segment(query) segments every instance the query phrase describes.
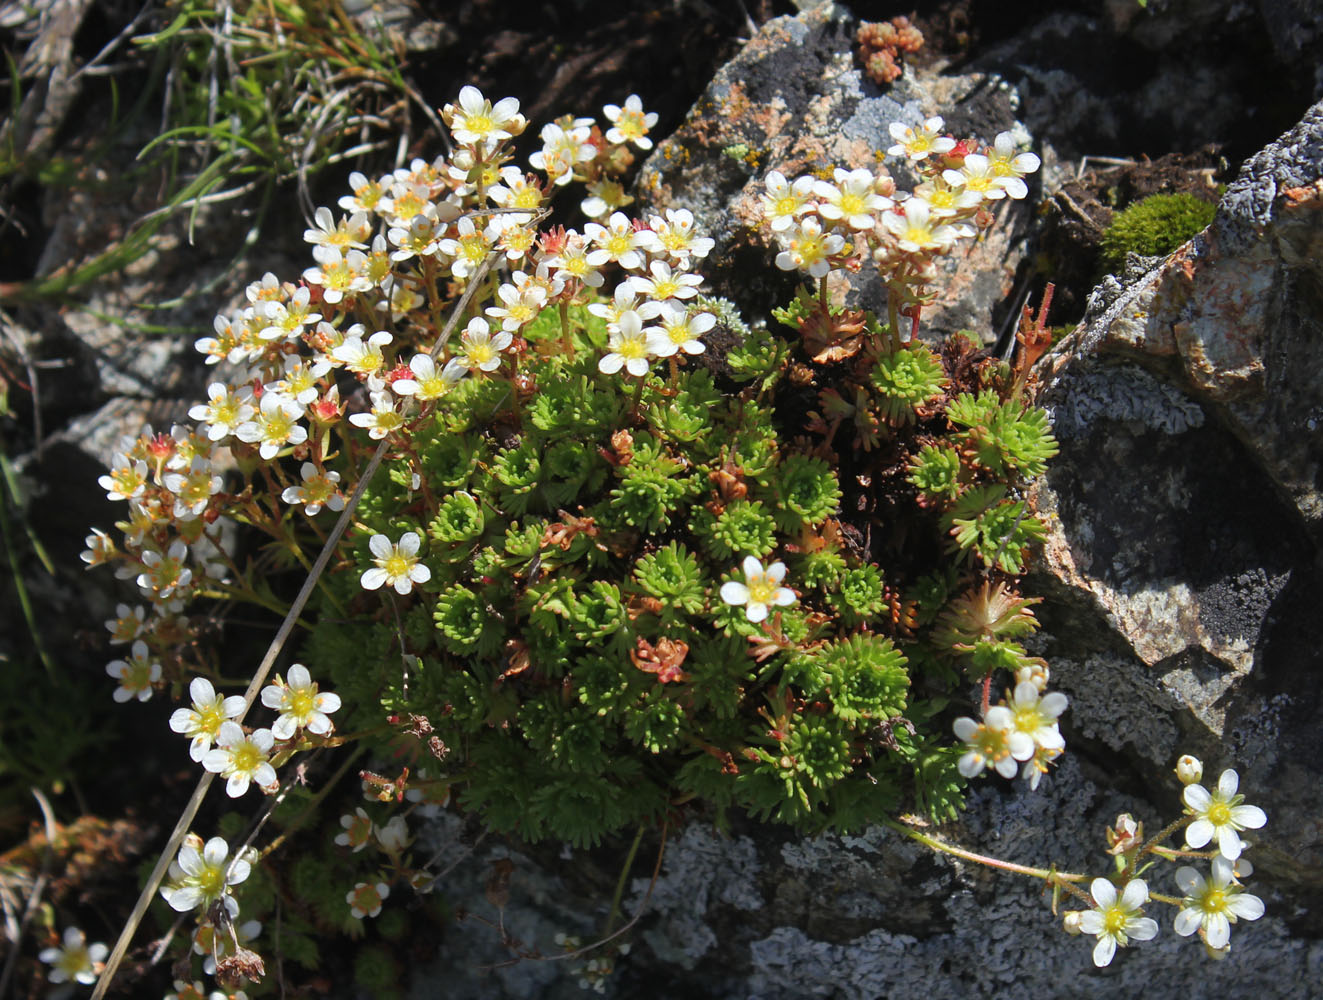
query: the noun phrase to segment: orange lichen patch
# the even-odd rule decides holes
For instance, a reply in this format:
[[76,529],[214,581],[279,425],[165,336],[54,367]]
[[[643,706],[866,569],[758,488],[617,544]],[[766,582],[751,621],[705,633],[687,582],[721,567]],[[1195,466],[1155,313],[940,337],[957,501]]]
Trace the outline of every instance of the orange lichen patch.
[[1319,179],[1312,184],[1300,187],[1287,188],[1282,193],[1284,207],[1290,210],[1304,209],[1313,210],[1323,207],[1323,179]]

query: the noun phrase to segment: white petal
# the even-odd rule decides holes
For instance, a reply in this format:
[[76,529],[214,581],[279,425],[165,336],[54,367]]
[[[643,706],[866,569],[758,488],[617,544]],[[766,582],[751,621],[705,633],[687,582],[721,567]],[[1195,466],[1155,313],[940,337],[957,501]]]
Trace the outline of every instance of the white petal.
[[387,574],[385,570],[379,567],[375,567],[363,572],[361,579],[361,584],[364,589],[371,590],[376,590],[382,587],[385,583],[387,579]]
[[1186,830],[1186,846],[1196,849],[1201,849],[1212,839],[1214,828],[1210,822],[1202,818],[1192,823]]
[[742,605],[748,603],[749,593],[748,589],[743,583],[732,581],[723,584],[720,590],[720,596],[725,603],[732,605]]
[[768,605],[761,603],[751,603],[747,606],[746,613],[747,620],[754,623],[762,622],[768,617],[769,611]]
[[1144,918],[1133,919],[1127,922],[1126,929],[1127,936],[1134,940],[1145,941],[1153,939],[1157,934],[1159,929],[1156,921],[1151,918],[1143,917]]
[[1105,925],[1102,917],[1100,913],[1094,910],[1091,910],[1081,913],[1079,926],[1082,933],[1090,935],[1096,935],[1102,933]]
[[1201,925],[1202,921],[1201,911],[1190,909],[1182,909],[1177,915],[1174,922],[1173,928],[1178,935],[1187,937],[1194,933]]
[[218,866],[226,859],[229,850],[227,842],[222,837],[213,837],[205,843],[203,853],[203,857],[208,866]]
[[1109,935],[1103,935],[1099,939],[1092,953],[1093,961],[1096,967],[1106,967],[1111,962],[1116,950],[1116,940]]
[[393,546],[389,539],[384,535],[373,535],[369,542],[369,548],[372,554],[377,557],[383,559],[390,557],[392,553]]
[[301,664],[292,664],[287,672],[286,678],[288,685],[292,688],[302,688],[307,687],[311,684],[311,680],[309,672],[306,667]]
[[272,734],[276,739],[285,740],[292,738],[297,729],[297,722],[293,716],[288,714],[282,714],[271,727]]
[[746,556],[742,562],[742,570],[747,580],[763,574],[763,568],[760,560],[753,556]]
[[974,719],[967,717],[956,718],[953,724],[953,729],[957,738],[963,741],[968,741],[978,729],[978,724]]
[[206,678],[196,677],[191,681],[189,690],[191,699],[195,704],[208,705],[214,701],[216,696],[213,685]]
[[1100,877],[1094,879],[1090,886],[1091,895],[1095,903],[1100,909],[1109,907],[1116,902],[1117,896],[1115,887],[1111,881],[1105,878]]
[[1248,920],[1256,920],[1263,916],[1265,909],[1263,902],[1256,896],[1243,893],[1238,893],[1229,896],[1226,901],[1226,909],[1236,917]]
[[1252,829],[1258,829],[1264,826],[1266,822],[1266,815],[1262,809],[1256,806],[1248,805],[1242,805],[1231,808],[1231,819],[1233,823],[1243,828]]
[[1200,873],[1194,868],[1184,865],[1175,872],[1175,880],[1182,893],[1190,896],[1197,895],[1205,888],[1206,882]]
[[1121,907],[1127,911],[1135,911],[1148,901],[1149,895],[1146,883],[1143,879],[1135,879],[1131,880],[1126,886],[1121,897]]
[[1221,855],[1232,861],[1237,860],[1245,847],[1236,831],[1229,826],[1222,826],[1217,829],[1218,848]]
[[1238,775],[1234,770],[1226,769],[1219,778],[1218,786],[1218,790],[1223,799],[1229,799],[1236,794],[1238,786]]
[[984,758],[976,752],[970,752],[962,756],[958,763],[959,773],[968,778],[974,778],[983,772],[986,763]]

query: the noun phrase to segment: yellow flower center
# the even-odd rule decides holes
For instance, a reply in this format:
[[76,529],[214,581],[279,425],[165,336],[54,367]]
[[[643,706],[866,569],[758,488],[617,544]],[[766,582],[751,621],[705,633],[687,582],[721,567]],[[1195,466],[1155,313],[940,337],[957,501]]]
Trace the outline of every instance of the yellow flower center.
[[390,579],[407,578],[414,562],[412,558],[396,552],[387,558],[382,565]]
[[905,232],[904,239],[914,243],[922,247],[928,244],[932,239],[932,235],[929,228],[910,225]]
[[626,359],[642,358],[646,356],[646,342],[641,339],[630,338],[622,340],[620,344],[616,347],[616,353]]
[[774,206],[775,214],[780,215],[793,215],[799,208],[799,200],[793,196],[788,194],[783,196],[776,201]]
[[1112,935],[1124,932],[1128,919],[1127,913],[1119,906],[1114,904],[1102,912],[1105,932]]
[[251,772],[262,762],[263,758],[260,750],[252,743],[246,740],[232,751],[232,767],[235,772]]
[[496,357],[496,352],[486,343],[470,344],[465,352],[470,365],[479,367],[484,364],[489,362]]
[[676,296],[681,287],[680,283],[672,279],[661,279],[654,283],[653,295],[655,299],[662,300],[671,298]]
[[755,576],[748,582],[747,586],[749,593],[749,602],[755,604],[770,604],[778,588],[776,583],[765,576]]
[[666,249],[672,251],[687,249],[690,242],[690,235],[686,232],[677,228],[672,228],[663,235],[661,241]]
[[1231,820],[1231,808],[1224,802],[1216,801],[1208,808],[1207,817],[1208,821],[1215,826],[1224,826],[1229,824]]
[[484,114],[467,116],[463,127],[468,131],[481,135],[485,135],[494,129],[494,124],[491,118]]
[[851,216],[861,214],[865,212],[864,199],[860,196],[853,193],[844,193],[840,200],[840,207],[843,214]]
[[1201,901],[1201,909],[1208,913],[1219,913],[1225,911],[1227,907],[1227,895],[1224,890],[1210,886]]
[[288,713],[299,719],[307,718],[315,709],[315,696],[312,690],[308,688],[291,689],[288,698]]
[[411,219],[423,210],[423,199],[412,191],[409,191],[395,200],[393,206],[393,215],[405,221]]
[[615,234],[605,241],[604,246],[608,253],[617,258],[626,253],[632,249],[632,240],[630,236],[623,234]]

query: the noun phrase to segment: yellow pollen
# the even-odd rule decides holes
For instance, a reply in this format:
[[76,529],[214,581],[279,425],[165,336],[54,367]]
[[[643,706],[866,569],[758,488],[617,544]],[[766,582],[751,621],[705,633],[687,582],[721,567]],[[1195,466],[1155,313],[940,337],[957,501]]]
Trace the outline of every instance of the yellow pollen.
[[251,742],[245,741],[232,752],[233,768],[237,771],[251,771],[263,760],[262,755],[259,749]]
[[388,557],[382,565],[391,579],[407,577],[414,561],[408,557],[397,553]]
[[297,718],[305,718],[315,710],[315,697],[311,689],[303,688],[304,689],[291,690],[289,694],[289,712]]
[[1127,914],[1120,906],[1114,905],[1105,910],[1102,914],[1106,933],[1113,934],[1124,931],[1128,918]]
[[671,280],[660,280],[654,283],[653,293],[655,298],[660,299],[668,299],[674,297],[680,289],[680,285],[677,281]]
[[1231,818],[1231,811],[1229,806],[1223,802],[1215,802],[1209,808],[1207,814],[1207,820],[1215,826],[1220,826],[1229,825]]
[[787,195],[782,197],[775,202],[774,208],[777,215],[791,215],[795,213],[799,207],[799,202],[793,195]]
[[465,124],[466,130],[480,134],[485,134],[494,129],[494,124],[491,118],[484,114],[480,114],[467,117]]
[[864,199],[857,194],[849,193],[842,195],[840,202],[840,207],[843,213],[847,215],[855,215],[864,213]]
[[525,186],[517,192],[513,200],[515,207],[530,209],[534,209],[540,206],[542,200],[540,192],[537,189],[530,186]]
[[622,357],[627,359],[642,358],[646,356],[646,342],[641,339],[630,338],[628,339],[623,339],[616,348],[616,353]]
[[921,246],[926,244],[932,239],[930,229],[915,226],[911,226],[907,228],[904,238],[909,241]]
[[750,603],[761,604],[770,604],[778,588],[776,583],[764,576],[755,576],[747,585]]

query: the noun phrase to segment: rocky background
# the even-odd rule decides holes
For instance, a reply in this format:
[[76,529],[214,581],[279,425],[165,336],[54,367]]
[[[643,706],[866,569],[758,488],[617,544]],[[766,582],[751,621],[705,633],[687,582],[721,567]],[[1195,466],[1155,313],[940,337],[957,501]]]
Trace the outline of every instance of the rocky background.
[[[948,298],[925,321],[927,335],[967,328],[1004,347],[1020,307],[1057,282],[1053,324],[1079,324],[1041,364],[1042,402],[1051,410],[1061,450],[1036,498],[1053,531],[1027,589],[1045,596],[1037,646],[1072,705],[1063,722],[1069,752],[1037,791],[985,780],[946,840],[1014,861],[1102,873],[1102,829],[1128,810],[1153,830],[1180,813],[1174,758],[1194,752],[1213,776],[1230,766],[1270,821],[1250,855],[1268,916],[1233,930],[1231,956],[1217,964],[1169,930],[1094,970],[1086,941],[1064,935],[1037,883],[938,857],[889,832],[808,840],[737,819],[728,836],[700,823],[670,831],[654,885],[659,838],[644,838],[624,900],[633,946],[604,984],[608,996],[730,998],[957,996],[1308,998],[1323,990],[1323,783],[1318,778],[1323,498],[1323,103],[1323,12],[1305,0],[1148,0],[1049,4],[939,3],[912,12],[878,5],[751,5],[745,18],[700,5],[635,14],[582,3],[567,23],[509,26],[495,4],[462,4],[462,15],[408,8],[429,99],[438,104],[467,82],[520,97],[531,118],[567,110],[588,114],[632,91],[663,112],[662,141],[638,174],[637,195],[649,205],[690,207],[719,240],[713,285],[755,314],[784,299],[792,286],[772,268],[752,210],[762,175],[820,164],[873,165],[890,122],[943,114],[950,129],[988,137],[1011,125],[1045,160],[1035,193],[960,265]],[[3,424],[7,453],[26,497],[25,519],[57,570],[22,569],[69,684],[98,685],[105,658],[99,624],[114,603],[107,582],[73,572],[87,527],[111,521],[93,484],[118,434],[179,418],[203,385],[189,337],[156,335],[137,326],[198,326],[265,269],[289,276],[305,266],[293,208],[246,246],[244,211],[204,212],[192,247],[181,225],[167,226],[147,257],[71,301],[31,303],[21,284],[108,238],[143,206],[29,183],[5,189],[29,244],[7,233],[2,312],[10,412]],[[582,960],[548,961],[557,932],[595,938],[628,845],[586,852],[479,843],[458,819],[441,817],[424,836],[456,859],[440,888],[459,918],[417,962],[409,989],[417,997],[579,997]],[[111,730],[110,746],[84,807],[117,818],[145,773],[162,777],[135,804],[115,848],[125,860],[145,856],[187,778],[165,744]],[[1152,190],[1190,190],[1220,202],[1214,225],[1166,259],[1131,259],[1122,275],[1101,276],[1096,242],[1113,209]],[[909,13],[928,41],[889,85],[872,81],[854,53],[858,22]],[[48,119],[79,56],[48,45]],[[29,655],[24,624],[7,592],[3,654],[13,664]],[[32,120],[23,141],[76,145],[78,128]],[[18,842],[26,832],[20,796],[3,799],[2,826]],[[861,280],[834,293],[875,304],[877,291]],[[163,313],[141,307],[212,287]],[[128,724],[162,729],[150,704]],[[492,895],[492,871],[508,873],[508,887]],[[68,17],[90,17],[91,4],[70,3]],[[7,558],[23,561],[21,536]]]

